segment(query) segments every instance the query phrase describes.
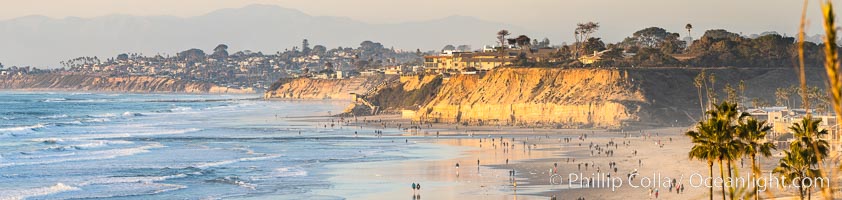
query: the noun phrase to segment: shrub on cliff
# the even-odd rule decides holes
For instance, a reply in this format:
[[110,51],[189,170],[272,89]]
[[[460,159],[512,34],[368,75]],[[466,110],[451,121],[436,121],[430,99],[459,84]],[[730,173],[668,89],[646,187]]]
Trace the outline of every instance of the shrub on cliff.
[[630,58],[630,62],[635,66],[648,67],[675,66],[681,64],[678,60],[671,56],[663,53],[661,50],[652,48],[642,48],[638,50],[636,55]]
[[[381,90],[368,99],[373,104],[379,106],[383,109],[388,110],[417,109],[421,105],[425,105],[434,98],[442,84],[442,77],[438,75],[435,79],[415,90],[407,91],[403,90],[403,84],[396,84],[388,88],[385,88]],[[419,79],[423,79],[423,76],[418,76]]]
[[276,81],[269,87],[268,91],[274,91],[278,89],[285,84],[290,82],[295,79],[287,78],[280,78],[280,79]]

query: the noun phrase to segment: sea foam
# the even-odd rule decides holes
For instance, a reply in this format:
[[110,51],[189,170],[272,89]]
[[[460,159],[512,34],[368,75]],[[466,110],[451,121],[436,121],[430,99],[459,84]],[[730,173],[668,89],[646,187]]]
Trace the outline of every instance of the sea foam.
[[268,154],[270,155],[256,157],[240,158],[239,159],[227,160],[199,164],[193,167],[195,167],[200,169],[204,169],[212,167],[216,167],[224,165],[227,165],[239,162],[257,161],[264,160],[272,159],[276,158],[281,157],[281,155],[273,154]]
[[57,183],[56,185],[44,187],[26,189],[18,190],[20,189],[11,190],[5,191],[7,190],[0,190],[0,200],[10,200],[27,199],[27,198],[40,196],[58,193],[62,192],[79,190],[79,188],[66,185],[62,183]]

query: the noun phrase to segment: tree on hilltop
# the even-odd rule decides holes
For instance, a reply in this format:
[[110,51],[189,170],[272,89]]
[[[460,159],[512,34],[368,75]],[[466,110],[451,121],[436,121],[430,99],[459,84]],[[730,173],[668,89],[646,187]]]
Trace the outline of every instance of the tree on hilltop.
[[218,44],[213,50],[214,52],[210,57],[221,61],[227,59],[229,55],[227,51],[228,47],[227,45],[223,44]]

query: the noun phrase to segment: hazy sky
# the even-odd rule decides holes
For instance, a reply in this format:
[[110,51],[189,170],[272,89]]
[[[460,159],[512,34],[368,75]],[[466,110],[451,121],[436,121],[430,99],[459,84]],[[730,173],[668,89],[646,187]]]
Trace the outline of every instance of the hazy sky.
[[[616,41],[636,30],[651,26],[663,27],[669,31],[684,33],[684,24],[691,23],[696,27],[694,35],[706,29],[723,28],[734,32],[755,33],[771,30],[791,34],[796,30],[801,10],[802,1],[796,0],[521,0],[517,1],[511,0],[0,0],[0,20],[30,15],[43,15],[59,18],[70,16],[83,17],[92,17],[113,14],[144,15],[171,15],[185,17],[201,15],[217,9],[239,7],[251,4],[271,4],[300,10],[311,15],[326,16],[340,16],[371,23],[395,23],[435,19],[453,15],[473,16],[485,20],[500,22],[527,28],[532,32],[556,38],[571,38],[575,22],[598,21],[602,26],[598,35],[610,41]],[[817,0],[813,0],[808,14],[812,25],[807,34],[820,34],[820,21]]]

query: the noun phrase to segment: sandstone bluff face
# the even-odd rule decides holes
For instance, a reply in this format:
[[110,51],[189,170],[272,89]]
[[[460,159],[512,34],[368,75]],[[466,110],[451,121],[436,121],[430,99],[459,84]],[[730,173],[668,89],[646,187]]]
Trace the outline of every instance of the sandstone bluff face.
[[276,89],[267,91],[264,95],[264,99],[297,99],[316,100],[321,99],[348,100],[352,99],[351,93],[362,94],[370,92],[374,88],[383,84],[389,79],[393,79],[395,77],[375,76],[369,77],[361,77],[345,79],[319,79],[301,78],[290,81],[281,85]]
[[40,74],[38,75],[6,76],[0,79],[0,89],[54,90],[69,90],[92,91],[115,92],[129,92],[146,93],[150,92],[159,93],[214,93],[247,94],[254,93],[253,89],[241,89],[224,87],[209,83],[200,83],[166,78],[143,76],[115,77],[104,77],[85,75],[76,75],[72,74],[68,75],[54,74]]
[[[678,126],[689,125],[702,115],[696,88],[693,84],[693,79],[701,70],[697,68],[588,69],[531,68],[501,68],[482,75],[457,75],[446,77],[439,75],[413,76],[402,76],[398,79],[392,78],[359,78],[362,80],[322,80],[300,79],[293,80],[266,94],[267,98],[296,98],[323,99],[327,97],[335,99],[349,100],[353,102],[347,111],[357,116],[382,113],[403,113],[405,117],[420,121],[496,125],[537,125],[541,126],[619,128],[633,126]],[[747,87],[743,104],[749,104],[751,98],[775,100],[774,92],[776,88],[787,87],[797,83],[797,76],[788,68],[749,69],[731,68],[708,68],[707,73],[716,73],[718,96],[724,98],[725,94],[721,90],[727,84],[736,87],[742,79]],[[820,70],[807,70],[811,86],[822,82]],[[357,99],[351,99],[351,92],[359,94]]]
[[464,122],[476,124],[554,124],[581,125],[603,127],[616,127],[625,121],[638,120],[635,114],[640,109],[640,105],[646,101],[640,91],[628,78],[624,71],[592,69],[588,70],[502,69],[481,77],[461,75],[450,78],[443,85],[435,99],[419,109],[416,120],[431,120],[443,122]]

